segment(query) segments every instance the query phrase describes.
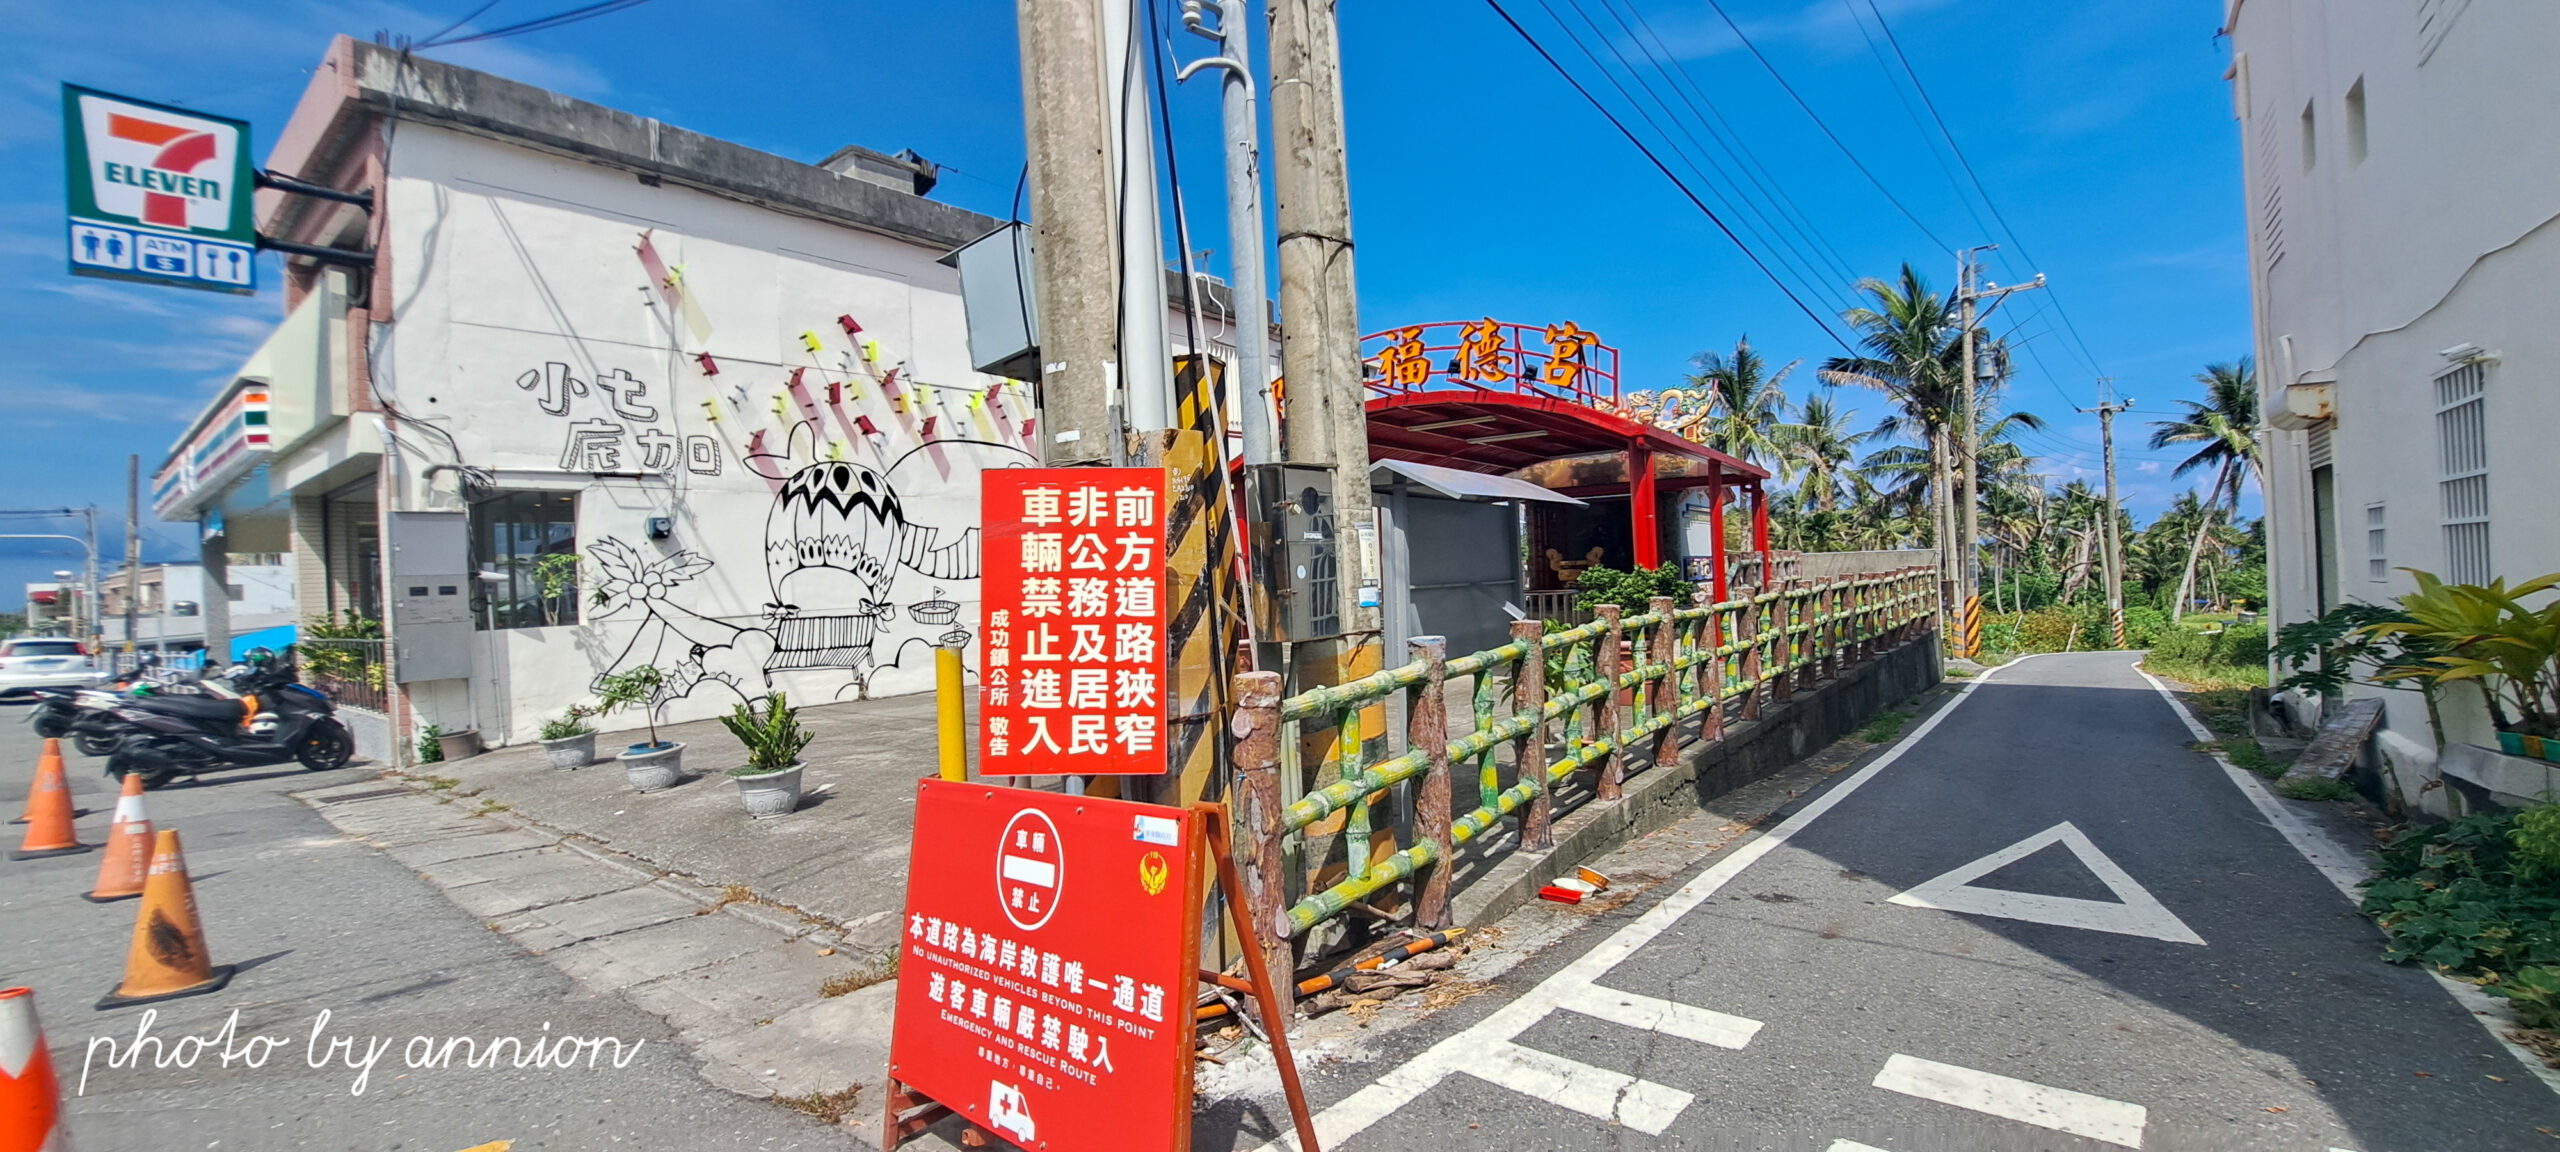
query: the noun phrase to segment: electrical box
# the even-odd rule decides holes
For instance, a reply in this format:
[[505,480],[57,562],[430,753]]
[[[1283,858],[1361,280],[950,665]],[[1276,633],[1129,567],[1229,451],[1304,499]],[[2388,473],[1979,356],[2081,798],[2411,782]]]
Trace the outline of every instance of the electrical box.
[[1040,379],[1038,309],[1033,271],[1035,258],[1031,229],[1023,223],[1008,223],[942,257],[939,262],[958,269],[971,362],[976,371],[1011,379],[1035,382]]
[[467,514],[456,512],[394,512],[390,518],[392,584],[390,591],[395,672],[402,683],[469,677],[471,673],[472,627]]
[[1257,465],[1247,469],[1251,512],[1252,553],[1263,564],[1255,584],[1262,597],[1261,618],[1276,641],[1303,641],[1340,636],[1342,556],[1336,522],[1335,476],[1329,468],[1283,465]]

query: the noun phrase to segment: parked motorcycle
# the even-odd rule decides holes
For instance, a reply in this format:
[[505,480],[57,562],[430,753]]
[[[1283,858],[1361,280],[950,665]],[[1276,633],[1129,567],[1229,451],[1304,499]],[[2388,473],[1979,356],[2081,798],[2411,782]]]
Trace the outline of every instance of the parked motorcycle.
[[125,673],[100,686],[47,688],[32,691],[38,702],[26,718],[38,736],[46,738],[69,738],[82,753],[94,757],[109,756],[121,740],[126,726],[112,712],[131,699],[158,696],[235,696],[220,679],[198,680],[183,677],[153,676],[141,669]]
[[297,761],[313,772],[344,767],[356,749],[351,731],[336,717],[334,704],[326,695],[296,682],[289,664],[278,662],[246,668],[227,678],[240,696],[156,694],[123,700],[110,714],[119,725],[121,738],[108,755],[106,773],[113,778],[139,774],[146,788],[158,788],[180,774],[191,776],[223,768]]

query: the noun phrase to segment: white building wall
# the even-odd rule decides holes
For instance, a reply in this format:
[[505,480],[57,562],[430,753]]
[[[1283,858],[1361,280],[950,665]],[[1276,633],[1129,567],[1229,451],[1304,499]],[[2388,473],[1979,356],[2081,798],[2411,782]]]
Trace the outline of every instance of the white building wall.
[[[481,728],[494,742],[529,740],[543,718],[590,696],[598,674],[650,662],[678,679],[664,720],[707,718],[771,687],[807,703],[930,689],[932,644],[976,632],[978,477],[984,469],[1030,465],[1027,391],[971,372],[956,274],[926,248],[441,129],[404,123],[395,139],[388,202],[395,322],[377,333],[374,371],[403,419],[431,426],[398,436],[396,471],[407,509],[463,509],[455,457],[502,489],[576,493],[585,616],[578,625],[479,633],[474,680],[411,686],[419,721]],[[695,322],[663,300],[635,252],[644,232],[694,302]],[[838,323],[850,314],[878,352],[871,362]],[[671,517],[671,539],[649,540],[646,521]],[[695,357],[707,350],[719,371],[709,376]],[[828,384],[849,385],[832,404]]]
[[[2560,69],[2551,68],[2550,47],[2560,41],[2560,6],[2428,0],[2412,4],[2341,4],[2310,0],[2241,0],[2231,5],[2232,83],[2244,163],[2263,398],[2271,414],[2283,409],[2286,384],[2335,374],[2335,417],[2325,429],[2267,432],[2269,534],[2276,623],[2305,620],[2319,614],[2309,453],[2324,430],[2333,455],[2338,600],[2386,602],[2413,587],[2402,567],[2447,571],[2433,379],[2455,365],[2441,352],[2466,344],[2485,350],[2492,570],[2513,581],[2560,569],[2560,519],[2549,506],[2560,472],[2549,429],[2560,425],[2560,332],[2549,303],[2560,280],[2560,148],[2550,147],[2549,109],[2560,104]],[[2405,793],[2441,812],[2441,790],[2428,790],[2434,736],[2415,692],[2384,691]],[[2445,697],[2448,740],[2494,742],[2477,694],[2458,689]],[[2352,138],[2349,94],[2361,83],[2364,111],[2362,155]],[[2383,507],[2383,548],[2368,547],[2367,508]]]

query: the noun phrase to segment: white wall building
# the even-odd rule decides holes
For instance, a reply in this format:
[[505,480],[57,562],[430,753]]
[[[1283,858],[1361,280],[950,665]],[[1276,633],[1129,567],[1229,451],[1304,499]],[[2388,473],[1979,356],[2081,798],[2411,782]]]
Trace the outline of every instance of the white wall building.
[[162,516],[221,515],[235,541],[290,538],[304,613],[387,617],[409,722],[479,728],[491,743],[524,741],[607,673],[650,663],[673,678],[661,720],[703,719],[773,689],[805,704],[930,690],[935,644],[975,645],[980,474],[1036,463],[1032,388],[972,370],[956,270],[937,261],[999,222],[931,199],[932,165],[852,147],[815,167],[473,71],[338,38],[280,134],[268,168],[375,199],[367,208],[261,192],[261,232],[303,244],[372,252],[370,268],[288,259],[290,317],[202,424],[208,442],[226,436],[218,409],[258,405],[255,453],[180,450],[163,473]]
[[[190,651],[207,646],[213,589],[202,564],[153,564],[140,569],[134,632],[135,643],[143,648]],[[241,637],[295,623],[293,567],[280,556],[230,556],[222,591],[228,638]],[[129,583],[125,570],[119,569],[101,577],[102,635],[110,646],[120,646],[124,640],[124,621]]]
[[[2230,79],[2241,132],[2266,440],[2272,620],[2305,621],[2344,601],[2384,602],[2413,588],[2406,567],[2461,581],[2525,578],[2560,569],[2560,519],[2545,502],[2560,484],[2560,460],[2548,433],[2560,423],[2560,326],[2551,319],[2552,290],[2560,284],[2560,149],[2552,148],[2548,111],[2560,102],[2560,75],[2548,58],[2560,38],[2560,6],[2431,0],[2394,4],[2339,4],[2308,0],[2229,0]],[[2523,786],[2506,777],[2487,781],[2467,745],[2495,745],[2486,710],[2468,689],[2446,693],[2443,763],[2418,693],[2357,688],[2386,700],[2385,750],[2404,796],[2434,812]]]

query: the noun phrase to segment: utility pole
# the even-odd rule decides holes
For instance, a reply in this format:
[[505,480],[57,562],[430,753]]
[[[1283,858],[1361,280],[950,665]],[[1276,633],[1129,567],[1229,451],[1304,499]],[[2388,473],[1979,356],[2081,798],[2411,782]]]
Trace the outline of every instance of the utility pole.
[[1283,458],[1288,462],[1329,468],[1333,473],[1342,637],[1330,668],[1312,668],[1322,683],[1338,683],[1379,670],[1378,543],[1367,474],[1369,466],[1350,219],[1335,0],[1272,0],[1267,4],[1280,286],[1286,407],[1282,420]]
[[124,651],[132,654],[136,649],[136,633],[140,593],[140,560],[141,546],[138,520],[139,454],[128,454],[127,538],[125,554],[127,597],[124,612]]
[[2040,272],[2031,283],[2004,287],[1994,284],[1976,289],[1974,253],[1997,250],[1997,245],[1982,245],[1959,252],[1959,298],[1963,365],[1961,477],[1961,530],[1958,541],[1962,551],[1957,567],[1963,615],[1961,627],[1962,644],[1955,646],[1966,657],[1974,656],[1978,641],[1978,600],[1980,595],[1978,462],[1981,408],[1978,385],[1978,363],[1975,335],[1977,327],[2011,293],[2043,288],[2045,280]]
[[1039,435],[1041,460],[1049,466],[1117,460],[1124,452],[1112,393],[1117,373],[1119,292],[1113,189],[1113,140],[1121,121],[1109,105],[1101,10],[1095,0],[1017,0],[1027,146],[1028,192],[1036,250],[1035,285],[1040,323]]
[[[2122,588],[2123,560],[2119,526],[2120,515],[2116,479],[2115,453],[2112,427],[2114,415],[2133,409],[2133,400],[2129,397],[2119,401],[2102,401],[2095,409],[2101,420],[2105,483],[2104,564],[2102,569],[2109,620],[2114,645],[2121,649],[2126,641]],[[2102,393],[2112,384],[2112,377],[2099,379]]]
[[1220,45],[1220,56],[1186,63],[1177,74],[1184,82],[1202,68],[1221,68],[1224,77],[1221,90],[1232,304],[1236,328],[1236,360],[1244,463],[1256,466],[1280,461],[1270,387],[1267,295],[1258,116],[1246,6],[1241,0],[1216,0],[1216,27],[1203,24],[1204,0],[1183,0],[1185,28]]
[[86,630],[78,634],[88,645],[93,656],[103,647],[103,626],[99,615],[100,601],[100,587],[97,560],[97,509],[93,504],[83,508],[85,528],[86,550],[83,592],[86,603],[80,615],[86,623]]

